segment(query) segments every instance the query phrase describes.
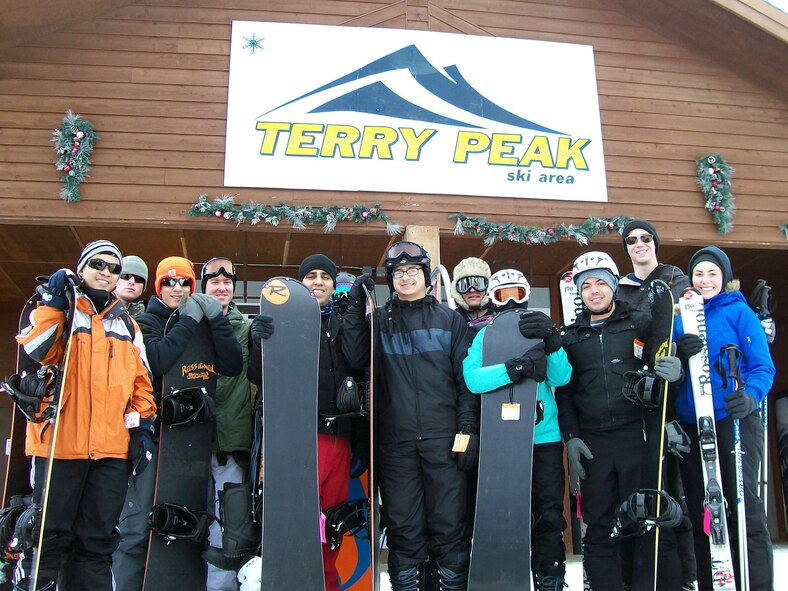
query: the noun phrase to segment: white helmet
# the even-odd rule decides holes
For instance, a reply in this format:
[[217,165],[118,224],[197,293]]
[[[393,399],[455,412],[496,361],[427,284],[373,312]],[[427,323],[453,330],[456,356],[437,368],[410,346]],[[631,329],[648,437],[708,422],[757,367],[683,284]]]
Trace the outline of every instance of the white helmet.
[[260,556],[255,556],[239,569],[237,579],[240,584],[239,591],[260,591],[261,587],[262,565],[262,560]]
[[529,298],[531,290],[530,285],[522,272],[515,269],[503,269],[493,274],[490,280],[488,291],[489,299],[497,306],[502,306],[511,300],[519,304],[526,302]]
[[615,293],[619,277],[619,272],[615,263],[607,253],[599,251],[590,251],[581,255],[575,260],[572,271],[572,279],[579,290],[584,280],[584,277],[588,277],[588,272],[593,271],[601,271],[609,273],[613,280],[612,283],[609,277],[605,277],[605,281],[608,282]]

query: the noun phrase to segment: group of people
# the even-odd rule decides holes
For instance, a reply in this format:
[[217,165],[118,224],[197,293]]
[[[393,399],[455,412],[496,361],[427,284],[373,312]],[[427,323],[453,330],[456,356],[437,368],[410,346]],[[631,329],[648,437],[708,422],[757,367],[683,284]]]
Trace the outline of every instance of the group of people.
[[[432,295],[430,254],[419,244],[402,240],[387,247],[384,265],[391,296],[385,304],[368,311],[368,295],[376,286],[370,273],[348,278],[325,254],[313,254],[302,261],[297,276],[312,292],[321,309],[317,443],[320,501],[323,511],[347,499],[351,471],[361,474],[369,461],[368,425],[351,417],[337,418],[337,394],[346,377],[375,380],[375,466],[388,549],[388,571],[393,591],[467,590],[479,446],[480,395],[527,378],[537,381],[540,416],[534,436],[532,494],[532,570],[536,589],[555,591],[565,588],[564,444],[569,465],[582,480],[582,511],[585,522],[584,565],[593,590],[625,590],[632,582],[634,540],[611,537],[618,505],[640,488],[644,409],[622,396],[625,373],[642,369],[645,361],[637,343],[648,343],[652,319],[645,294],[653,279],[665,280],[677,298],[691,285],[704,297],[711,363],[716,362],[721,345],[738,344],[744,389],[732,389],[726,380],[711,374],[725,497],[735,499],[732,417],[741,421],[751,590],[771,590],[773,586],[771,547],[763,506],[756,489],[763,437],[757,410],[770,389],[775,371],[762,327],[735,284],[729,259],[718,247],[705,247],[692,256],[687,274],[657,261],[660,239],[652,223],[637,219],[625,227],[621,238],[634,270],[623,278],[609,255],[598,251],[584,253],[575,262],[573,278],[584,306],[574,323],[560,330],[547,314],[527,309],[531,289],[527,279],[517,268],[492,272],[486,261],[471,257],[456,265],[449,291],[459,307],[453,311]],[[155,482],[157,404],[161,399],[161,378],[176,361],[201,321],[209,323],[220,376],[215,396],[216,424],[211,461],[214,513],[225,519],[210,526],[207,590],[239,590],[236,572],[257,547],[260,526],[253,526],[249,468],[254,465],[255,386],[261,386],[261,342],[276,333],[277,318],[261,314],[247,320],[232,303],[237,275],[232,261],[219,256],[202,265],[199,293],[193,263],[182,257],[167,257],[158,264],[152,298],[141,304],[149,272],[140,257],[123,257],[113,243],[102,240],[87,244],[73,272],[64,268],[51,276],[29,326],[16,338],[35,361],[63,365],[70,330],[70,347],[51,483],[38,588],[140,591],[142,587]],[[670,384],[672,412],[690,447],[671,472],[668,486],[687,514],[682,526],[660,543],[660,589],[711,589],[711,565],[703,515],[705,497],[687,360],[703,345],[676,320],[676,351],[659,359],[652,371]],[[485,330],[497,313],[520,309],[518,330],[524,337],[542,341],[528,351],[516,349],[505,363],[484,366],[481,354]],[[28,424],[27,453],[34,458],[33,496],[40,501],[50,430],[41,423]],[[326,591],[340,591],[336,549],[323,545]],[[16,588],[25,590],[31,562],[26,555],[16,568]],[[729,520],[732,538],[737,536],[735,511]],[[68,299],[70,286],[77,286],[75,307]],[[374,341],[374,358],[370,368],[371,336]]]

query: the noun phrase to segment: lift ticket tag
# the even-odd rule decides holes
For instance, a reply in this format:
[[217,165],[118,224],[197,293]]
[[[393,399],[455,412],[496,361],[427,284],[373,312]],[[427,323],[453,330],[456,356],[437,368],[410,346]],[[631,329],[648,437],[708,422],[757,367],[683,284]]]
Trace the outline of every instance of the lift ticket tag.
[[452,451],[453,452],[460,453],[464,453],[468,446],[470,439],[470,435],[466,433],[456,433]]
[[520,403],[503,403],[501,409],[501,419],[504,421],[516,421],[520,420]]

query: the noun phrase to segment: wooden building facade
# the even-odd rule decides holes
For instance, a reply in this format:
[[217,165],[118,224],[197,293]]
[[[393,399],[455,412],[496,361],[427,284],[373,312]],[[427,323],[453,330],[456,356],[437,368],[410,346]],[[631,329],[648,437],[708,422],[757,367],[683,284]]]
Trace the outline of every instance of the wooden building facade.
[[[304,255],[322,250],[347,270],[379,266],[389,238],[382,224],[340,223],[332,234],[323,234],[319,225],[300,231],[283,222],[280,226],[236,224],[217,218],[187,216],[200,194],[231,194],[241,201],[313,207],[378,202],[391,219],[407,227],[426,227],[434,238],[434,257],[450,269],[465,256],[484,256],[494,270],[506,267],[522,268],[536,286],[550,287],[553,317],[560,320],[556,281],[584,248],[574,242],[530,246],[503,241],[487,247],[478,236],[455,236],[452,214],[461,213],[524,226],[548,227],[580,223],[589,216],[646,218],[657,225],[663,243],[659,260],[685,267],[695,249],[714,242],[728,251],[746,294],[758,278],[765,278],[779,294],[788,292],[787,237],[778,227],[788,221],[788,15],[759,0],[439,0],[41,0],[35,2],[9,1],[0,15],[0,340],[0,372],[12,371],[17,310],[35,285],[34,276],[73,266],[84,244],[99,237],[113,240],[124,253],[142,255],[153,272],[159,259],[176,253],[201,263],[220,253],[235,258],[247,283],[293,272]],[[441,195],[224,187],[223,180],[231,21],[244,20],[408,29],[586,44],[594,48],[609,199],[606,203]],[[64,203],[50,138],[68,109],[90,120],[100,137],[80,203]],[[718,234],[696,182],[696,158],[716,151],[732,165],[736,208],[730,233]],[[599,235],[590,246],[611,252],[622,270],[630,268],[618,235]],[[779,369],[788,363],[786,338],[778,338],[773,350]],[[786,373],[778,371],[775,394],[788,389]],[[777,311],[778,326],[788,327],[788,305]],[[513,75],[529,66],[514,60],[510,66]]]

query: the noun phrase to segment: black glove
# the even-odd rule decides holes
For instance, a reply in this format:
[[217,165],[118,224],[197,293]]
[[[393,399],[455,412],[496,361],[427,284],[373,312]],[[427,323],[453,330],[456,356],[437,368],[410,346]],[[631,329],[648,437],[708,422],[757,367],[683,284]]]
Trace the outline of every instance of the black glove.
[[140,426],[130,430],[130,437],[128,457],[132,464],[133,470],[131,474],[135,476],[140,474],[146,469],[154,451],[153,434],[153,425],[151,419],[140,419]]
[[[465,452],[455,452],[457,459],[458,467],[464,471],[469,471],[473,469],[478,465],[479,455],[479,435],[474,433],[468,433],[469,437],[470,437]],[[463,430],[461,433],[465,433]]]
[[556,327],[552,320],[547,315],[542,312],[536,311],[529,311],[521,314],[518,326],[521,334],[526,338],[531,338],[542,339],[545,344],[545,354],[556,352],[561,346],[561,341],[560,336]]
[[544,382],[547,376],[546,358],[545,351],[545,342],[537,344],[527,352],[520,356],[509,360],[505,362],[506,370],[509,377],[514,384],[525,378],[531,378],[538,382]]
[[42,301],[44,305],[53,307],[66,311],[69,307],[67,296],[70,287],[77,284],[78,280],[76,276],[71,270],[63,268],[57,271],[51,276],[46,284],[39,287],[42,294]]
[[270,338],[274,332],[273,318],[267,315],[259,314],[254,317],[251,324],[250,335],[254,343],[261,347],[261,340]]
[[754,412],[757,408],[757,404],[753,396],[742,390],[738,390],[728,394],[725,398],[725,411],[732,417],[736,419],[744,419]]
[[678,338],[676,342],[676,355],[683,363],[687,363],[688,359],[701,351],[703,347],[703,341],[696,334],[685,334]]
[[367,296],[364,290],[365,286],[370,293],[374,293],[375,283],[370,273],[364,273],[356,278],[349,292],[349,299],[355,303],[360,303],[366,300]]

